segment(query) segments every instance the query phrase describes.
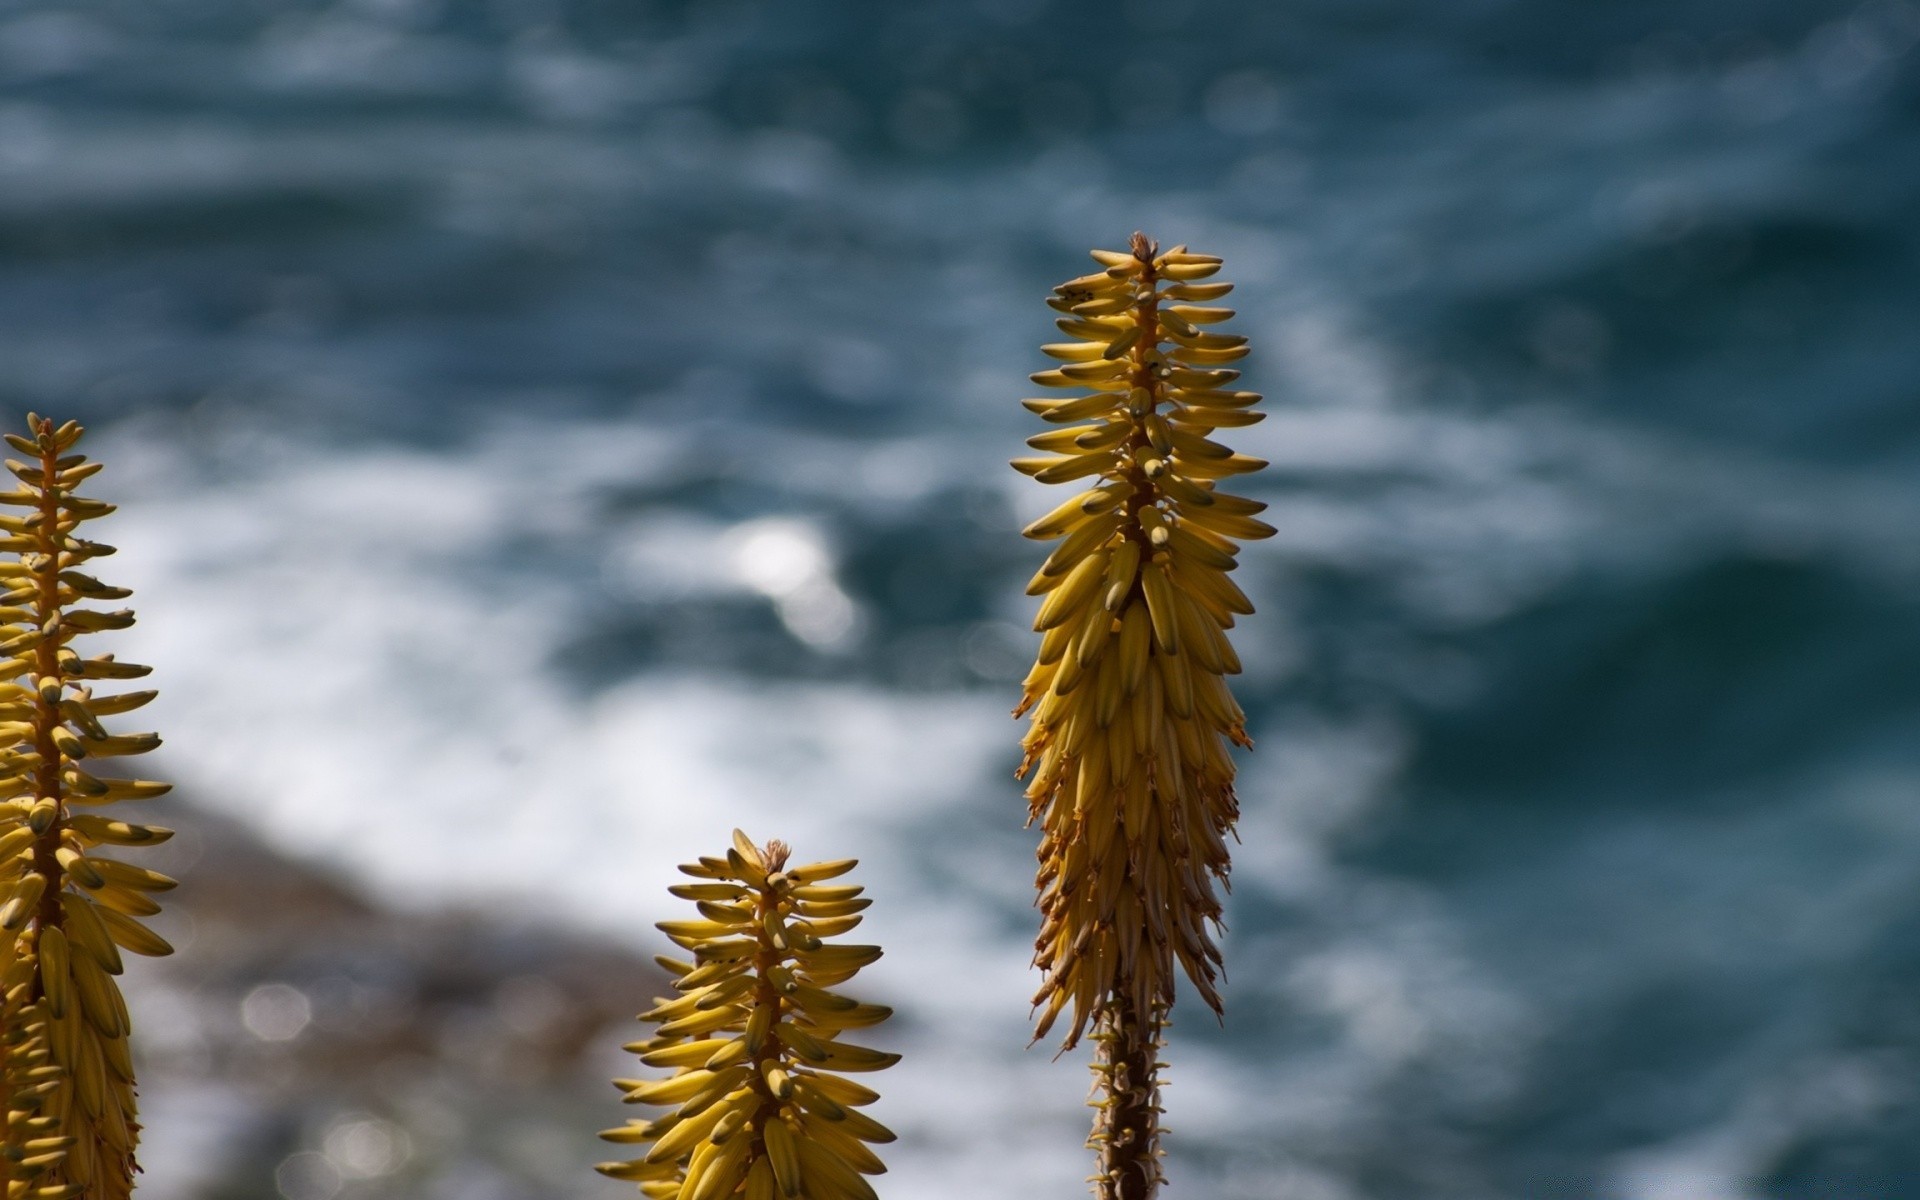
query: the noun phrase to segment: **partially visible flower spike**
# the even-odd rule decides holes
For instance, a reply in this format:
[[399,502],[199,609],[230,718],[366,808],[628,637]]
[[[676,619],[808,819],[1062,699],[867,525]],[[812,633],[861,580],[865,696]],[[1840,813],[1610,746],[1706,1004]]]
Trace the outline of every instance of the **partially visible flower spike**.
[[[0,505],[26,508],[25,515],[0,515],[0,549],[17,555],[0,572],[0,775],[0,936],[11,937],[15,964],[25,963],[22,994],[6,993],[29,1027],[44,1014],[55,1086],[43,1097],[45,1114],[14,1120],[20,1110],[9,1109],[7,1156],[26,1162],[44,1158],[31,1150],[51,1133],[71,1142],[31,1195],[123,1200],[132,1192],[138,1130],[127,1008],[113,977],[122,971],[121,949],[148,955],[169,954],[170,946],[136,919],[160,911],[150,895],[176,886],[164,875],[102,855],[101,847],[158,844],[172,832],[82,809],[164,794],[170,785],[94,775],[96,761],[145,753],[160,744],[157,734],[111,734],[100,719],[138,709],[155,696],[150,690],[95,696],[92,682],[144,677],[150,668],[117,661],[112,654],[83,659],[71,644],[80,635],[131,626],[133,612],[77,607],[84,601],[120,600],[131,592],[104,584],[82,569],[114,548],[74,536],[79,524],[112,513],[115,506],[77,494],[76,487],[100,468],[72,450],[84,431],[29,415],[29,436],[6,434],[5,441],[29,460],[5,462],[22,486],[0,495]],[[16,1129],[35,1135],[17,1143]]]
[[1080,492],[1025,529],[1028,538],[1060,540],[1027,589],[1042,600],[1034,628],[1043,635],[1016,714],[1032,713],[1023,763],[1031,816],[1042,828],[1037,881],[1043,922],[1034,957],[1043,973],[1036,1039],[1070,1009],[1069,1048],[1092,1026],[1101,1044],[1098,1196],[1114,1200],[1149,1197],[1159,1180],[1156,1057],[1179,966],[1217,1013],[1219,888],[1228,876],[1228,838],[1237,814],[1229,743],[1248,746],[1243,714],[1224,681],[1241,666],[1224,632],[1253,607],[1229,577],[1240,542],[1275,532],[1255,517],[1266,505],[1220,490],[1220,482],[1267,465],[1211,439],[1215,430],[1253,425],[1258,394],[1232,390],[1247,339],[1215,330],[1233,311],[1205,305],[1232,289],[1210,281],[1222,260],[1176,247],[1166,253],[1137,233],[1128,251],[1093,251],[1101,271],[1059,285],[1050,301],[1071,341],[1041,348],[1062,365],[1031,377],[1035,383],[1084,393],[1023,403],[1057,428],[1028,440],[1040,456],[1014,460],[1013,467],[1045,483],[1085,481]]
[[27,1196],[50,1198],[78,1194],[78,1184],[47,1184],[49,1173],[62,1163],[75,1138],[60,1133],[58,1118],[45,1112],[48,1097],[60,1088],[64,1073],[52,1060],[45,1004],[30,999],[38,968],[30,953],[24,953],[18,939],[6,939],[0,946],[0,1030],[0,1103],[4,1112],[4,1129],[0,1131],[0,1179],[9,1200]]
[[892,1014],[886,1006],[859,1003],[829,990],[881,956],[879,947],[825,943],[861,923],[860,886],[826,884],[856,865],[849,859],[788,867],[789,848],[777,840],[760,849],[737,830],[729,853],[679,868],[702,882],[671,887],[672,894],[696,903],[701,919],[661,922],[659,928],[694,957],[691,962],[661,957],[679,995],[640,1015],[659,1026],[654,1037],[627,1045],[648,1066],[675,1068],[665,1080],[615,1080],[628,1102],[672,1107],[665,1115],[601,1133],[607,1141],[648,1146],[640,1159],[599,1165],[602,1174],[636,1183],[649,1200],[777,1200],[876,1200],[866,1177],[886,1170],[868,1144],[894,1141],[894,1133],[857,1110],[879,1095],[839,1074],[880,1070],[900,1056],[841,1042],[842,1031],[878,1024]]

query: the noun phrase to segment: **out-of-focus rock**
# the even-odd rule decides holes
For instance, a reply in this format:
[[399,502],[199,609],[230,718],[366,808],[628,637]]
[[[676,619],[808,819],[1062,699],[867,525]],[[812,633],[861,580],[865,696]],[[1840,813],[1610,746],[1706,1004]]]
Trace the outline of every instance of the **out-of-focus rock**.
[[146,1200],[506,1200],[626,1196],[632,1189],[594,1176],[590,1164],[608,1156],[593,1135],[626,1115],[606,1082],[633,1065],[618,1047],[639,1034],[633,1016],[665,984],[644,954],[539,924],[537,912],[390,911],[326,869],[280,856],[236,824],[173,800],[147,806],[147,817],[182,831],[170,844],[141,853],[140,861],[184,879],[154,925],[177,946],[172,958],[132,961],[123,982],[133,1012],[144,1122],[141,1194]]

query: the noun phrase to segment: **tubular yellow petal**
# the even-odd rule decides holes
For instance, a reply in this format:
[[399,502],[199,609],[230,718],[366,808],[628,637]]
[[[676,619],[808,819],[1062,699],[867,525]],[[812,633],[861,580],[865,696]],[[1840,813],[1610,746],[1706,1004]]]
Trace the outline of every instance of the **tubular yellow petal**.
[[1177,558],[1189,559],[1203,566],[1216,570],[1231,570],[1236,564],[1235,552],[1238,547],[1204,530],[1196,531],[1183,520],[1170,529],[1169,545]]
[[1041,415],[1050,423],[1063,424],[1111,415],[1115,409],[1115,396],[1104,392],[1086,396],[1051,401],[1049,408]]
[[804,1113],[821,1115],[830,1120],[842,1119],[848,1110],[816,1088],[809,1087],[804,1082],[795,1084],[794,1095],[796,1108]]
[[57,926],[50,926],[39,930],[36,949],[39,960],[41,989],[47,1004],[49,1015],[57,1021],[66,1017],[70,1006],[71,980],[68,946],[63,930]]
[[111,978],[94,958],[84,953],[70,958],[69,969],[70,975],[84,1015],[101,1037],[115,1040],[124,1038],[128,1031],[124,1018],[124,1009]]
[[1143,570],[1140,578],[1156,645],[1163,654],[1172,655],[1178,651],[1177,619],[1174,607],[1171,583],[1164,568],[1154,564]]
[[693,1097],[716,1078],[716,1073],[703,1070],[686,1071],[666,1080],[645,1084],[629,1092],[627,1098],[630,1102],[650,1105],[679,1104]]
[[[157,845],[170,839],[173,835],[171,830],[110,819],[96,814],[74,814],[67,818],[67,828],[89,841],[99,844],[126,845]],[[0,838],[0,854],[4,854],[4,840]]]
[[1159,271],[1162,278],[1178,281],[1188,281],[1205,279],[1217,273],[1221,266],[1217,261],[1210,263],[1169,263]]
[[1114,451],[1097,452],[1079,452],[1054,461],[1034,472],[1034,478],[1041,483],[1056,483],[1067,482],[1111,470],[1120,460],[1119,454]]
[[1220,505],[1182,509],[1181,516],[1182,520],[1225,537],[1246,540],[1255,540],[1271,536],[1276,532],[1273,527],[1252,517],[1221,510]]
[[1264,460],[1234,453],[1226,457],[1186,457],[1176,454],[1172,461],[1174,469],[1182,476],[1192,480],[1215,480],[1259,471],[1269,464]]
[[1040,595],[1057,586],[1075,565],[1093,550],[1104,545],[1120,526],[1121,518],[1116,512],[1089,519],[1065,539],[1048,558],[1037,575],[1028,585],[1027,595]]
[[807,1063],[816,1064],[825,1061],[828,1051],[825,1043],[791,1022],[781,1021],[775,1027],[775,1033],[781,1044]]
[[683,1200],[713,1200],[733,1194],[741,1185],[746,1167],[746,1155],[749,1148],[749,1139],[735,1137],[720,1147],[708,1142],[700,1151],[708,1157],[703,1173],[696,1180],[690,1167],[688,1180],[681,1193]]
[[1073,363],[1082,363],[1110,357],[1104,353],[1105,348],[1103,344],[1096,342],[1049,343],[1041,347],[1042,352],[1055,359]]
[[847,1129],[845,1123],[815,1118],[803,1122],[801,1135],[833,1153],[860,1173],[871,1175],[885,1174],[886,1167],[873,1151]]
[[1096,496],[1095,492],[1089,491],[1074,497],[1043,517],[1030,524],[1022,533],[1026,536],[1037,540],[1058,537],[1069,532],[1089,519],[1089,515],[1083,506],[1087,497]]
[[850,1008],[810,1012],[805,1019],[810,1027],[831,1033],[853,1028],[864,1028],[880,1023],[892,1015],[893,1010],[887,1006],[868,1004],[857,1004]]
[[1054,289],[1057,294],[1064,298],[1077,301],[1095,296],[1123,292],[1129,287],[1128,282],[1100,272],[1075,278],[1064,283]]
[[1165,289],[1161,294],[1166,299],[1205,302],[1221,298],[1232,290],[1233,285],[1229,283],[1218,282],[1214,283],[1180,283]]
[[1237,361],[1247,357],[1250,351],[1246,345],[1226,346],[1183,346],[1170,356],[1178,362],[1196,365],[1213,365]]
[[886,1144],[897,1140],[897,1135],[890,1129],[862,1113],[848,1109],[839,1120],[844,1123],[844,1128],[853,1136],[870,1143]]
[[668,1021],[659,1026],[659,1032],[664,1036],[693,1036],[706,1034],[732,1027],[743,1011],[739,1006],[724,1006],[710,1010],[697,1011],[688,1016]]
[[669,1162],[691,1152],[701,1141],[707,1138],[726,1110],[718,1108],[709,1108],[704,1112],[691,1116],[684,1116],[667,1132],[655,1141],[644,1157],[649,1164]]
[[901,1056],[897,1053],[885,1052],[835,1041],[823,1044],[827,1054],[820,1064],[830,1070],[864,1072],[881,1070],[898,1062]]
[[1127,423],[1119,421],[1110,421],[1077,430],[1072,444],[1080,450],[1090,452],[1108,449],[1125,439],[1132,431]]
[[78,893],[64,892],[60,898],[65,930],[73,946],[110,974],[119,974],[123,968],[121,957],[101,916],[92,902]]
[[1075,383],[1090,384],[1114,380],[1122,376],[1129,367],[1125,361],[1102,360],[1090,362],[1069,364],[1057,369],[1059,376]]
[[1183,722],[1193,716],[1191,679],[1185,659],[1177,654],[1155,654],[1153,659],[1163,686],[1163,694],[1168,710]]
[[1162,311],[1172,315],[1192,325],[1206,325],[1224,322],[1236,315],[1233,309],[1213,307],[1205,307],[1193,304],[1172,304],[1165,307]]
[[777,1118],[765,1125],[764,1138],[769,1164],[782,1193],[790,1198],[801,1195],[801,1176],[798,1146],[785,1122]]
[[753,1162],[749,1169],[744,1189],[744,1200],[776,1200],[778,1185],[773,1172],[770,1160],[765,1157],[761,1157]]
[[38,904],[46,886],[46,877],[36,872],[25,875],[14,885],[4,905],[0,905],[0,927],[10,932],[18,931],[24,926]]
[[784,1067],[773,1061],[763,1064],[763,1074],[768,1090],[776,1099],[785,1100],[792,1096],[794,1089],[792,1078]]
[[148,957],[161,957],[169,955],[174,951],[169,943],[131,917],[111,909],[95,906],[93,910],[115,943],[123,949]]
[[1074,645],[1075,659],[1078,666],[1084,670],[1091,667],[1103,650],[1113,631],[1114,620],[1110,611],[1104,606],[1089,607]]
[[799,883],[817,883],[843,875],[857,866],[857,860],[849,858],[812,863],[789,869],[786,873],[789,878]]
[[818,1197],[822,1200],[877,1200],[874,1191],[861,1174],[837,1154],[817,1141],[802,1140],[797,1143],[803,1169],[807,1177],[809,1200]]
[[1034,625],[1037,631],[1044,631],[1067,622],[1092,597],[1102,580],[1106,571],[1108,555],[1104,550],[1095,550],[1086,554],[1068,574],[1065,580],[1048,594],[1037,614]]
[[727,1038],[713,1038],[681,1043],[640,1054],[640,1061],[646,1065],[660,1067],[679,1067],[703,1064],[716,1052],[732,1044],[735,1039]]
[[1123,675],[1124,691],[1130,694],[1139,690],[1145,674],[1151,637],[1150,619],[1144,602],[1136,601],[1127,606],[1121,617],[1120,644],[1120,662]]
[[1067,310],[1077,316],[1086,317],[1096,317],[1112,315],[1124,312],[1134,304],[1132,295],[1122,294],[1100,297],[1075,304],[1070,304]]
[[810,903],[828,903],[848,901],[855,899],[864,891],[864,887],[856,885],[823,886],[813,885],[803,885],[793,889],[791,896],[796,901]]

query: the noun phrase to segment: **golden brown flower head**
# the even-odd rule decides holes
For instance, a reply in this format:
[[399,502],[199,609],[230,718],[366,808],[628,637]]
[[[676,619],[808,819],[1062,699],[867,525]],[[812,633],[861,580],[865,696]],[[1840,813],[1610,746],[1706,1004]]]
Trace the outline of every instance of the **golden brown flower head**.
[[74,536],[82,522],[110,514],[114,506],[76,493],[100,466],[71,451],[83,430],[29,416],[29,436],[4,435],[28,460],[5,462],[21,486],[0,496],[0,504],[28,511],[0,517],[0,548],[14,557],[0,568],[0,757],[0,934],[13,942],[6,1004],[46,1024],[51,1086],[32,1117],[10,1108],[5,1154],[26,1151],[52,1133],[69,1142],[59,1163],[48,1163],[34,1196],[119,1200],[131,1194],[137,1126],[127,1007],[113,978],[122,971],[121,949],[152,956],[171,952],[167,943],[135,919],[160,911],[150,894],[175,887],[171,878],[102,854],[102,848],[158,843],[172,833],[91,809],[165,793],[169,785],[97,774],[102,760],[145,753],[160,744],[155,733],[113,734],[101,719],[137,709],[155,696],[150,690],[95,696],[94,682],[144,677],[149,668],[116,661],[112,654],[84,659],[72,645],[82,635],[132,625],[131,610],[103,611],[84,603],[125,598],[129,591],[102,583],[84,569],[114,548]]
[[1038,880],[1043,921],[1035,961],[1047,975],[1038,996],[1040,1037],[1071,1004],[1070,1046],[1115,1003],[1152,1025],[1172,1002],[1176,961],[1217,1011],[1216,887],[1229,869],[1226,841],[1237,813],[1228,741],[1248,746],[1243,716],[1222,678],[1241,669],[1224,632],[1253,607],[1229,577],[1241,540],[1268,537],[1274,530],[1254,517],[1265,505],[1221,491],[1220,482],[1266,465],[1211,439],[1214,430],[1254,424],[1259,395],[1232,389],[1246,339],[1215,330],[1233,311],[1204,305],[1228,293],[1231,284],[1208,282],[1222,260],[1177,248],[1165,253],[1136,233],[1130,252],[1094,251],[1103,270],[1059,285],[1050,301],[1071,341],[1042,347],[1063,365],[1031,377],[1042,385],[1084,394],[1024,401],[1026,408],[1059,427],[1028,440],[1042,456],[1015,460],[1015,468],[1046,483],[1086,480],[1091,485],[1025,529],[1027,537],[1060,541],[1027,589],[1043,599],[1035,624],[1043,639],[1016,715],[1032,712],[1021,773],[1033,772],[1026,796],[1042,830]]
[[737,831],[728,855],[680,867],[701,882],[673,887],[672,894],[697,903],[700,919],[662,922],[658,927],[693,956],[693,961],[658,960],[675,978],[676,998],[663,999],[640,1019],[659,1023],[654,1037],[627,1046],[648,1066],[674,1068],[665,1080],[615,1080],[628,1102],[669,1107],[662,1116],[602,1133],[607,1141],[648,1146],[641,1159],[600,1165],[602,1174],[635,1182],[649,1200],[713,1200],[740,1195],[750,1200],[875,1200],[865,1177],[886,1170],[868,1144],[894,1141],[892,1132],[857,1110],[879,1096],[839,1074],[883,1069],[899,1057],[838,1040],[844,1031],[874,1025],[892,1015],[885,1006],[862,1004],[831,991],[881,955],[879,947],[826,943],[861,922],[861,887],[826,883],[854,867],[852,859],[790,867],[788,847],[774,840],[762,850]]

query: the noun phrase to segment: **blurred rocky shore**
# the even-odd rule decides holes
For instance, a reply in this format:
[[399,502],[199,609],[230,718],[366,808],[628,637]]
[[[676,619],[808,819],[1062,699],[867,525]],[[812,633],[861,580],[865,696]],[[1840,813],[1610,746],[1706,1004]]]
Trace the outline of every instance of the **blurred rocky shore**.
[[399,1200],[520,1200],[627,1195],[631,1188],[600,1179],[590,1168],[606,1150],[593,1134],[626,1116],[607,1081],[633,1064],[618,1046],[638,1035],[632,1018],[663,985],[659,969],[634,950],[555,929],[528,905],[511,911],[389,910],[337,874],[281,855],[236,824],[171,798],[148,806],[142,817],[181,831],[171,843],[142,854],[140,861],[183,879],[155,924],[177,947],[170,959],[131,961],[123,981],[134,1016],[144,1123],[141,1194],[147,1200]]

